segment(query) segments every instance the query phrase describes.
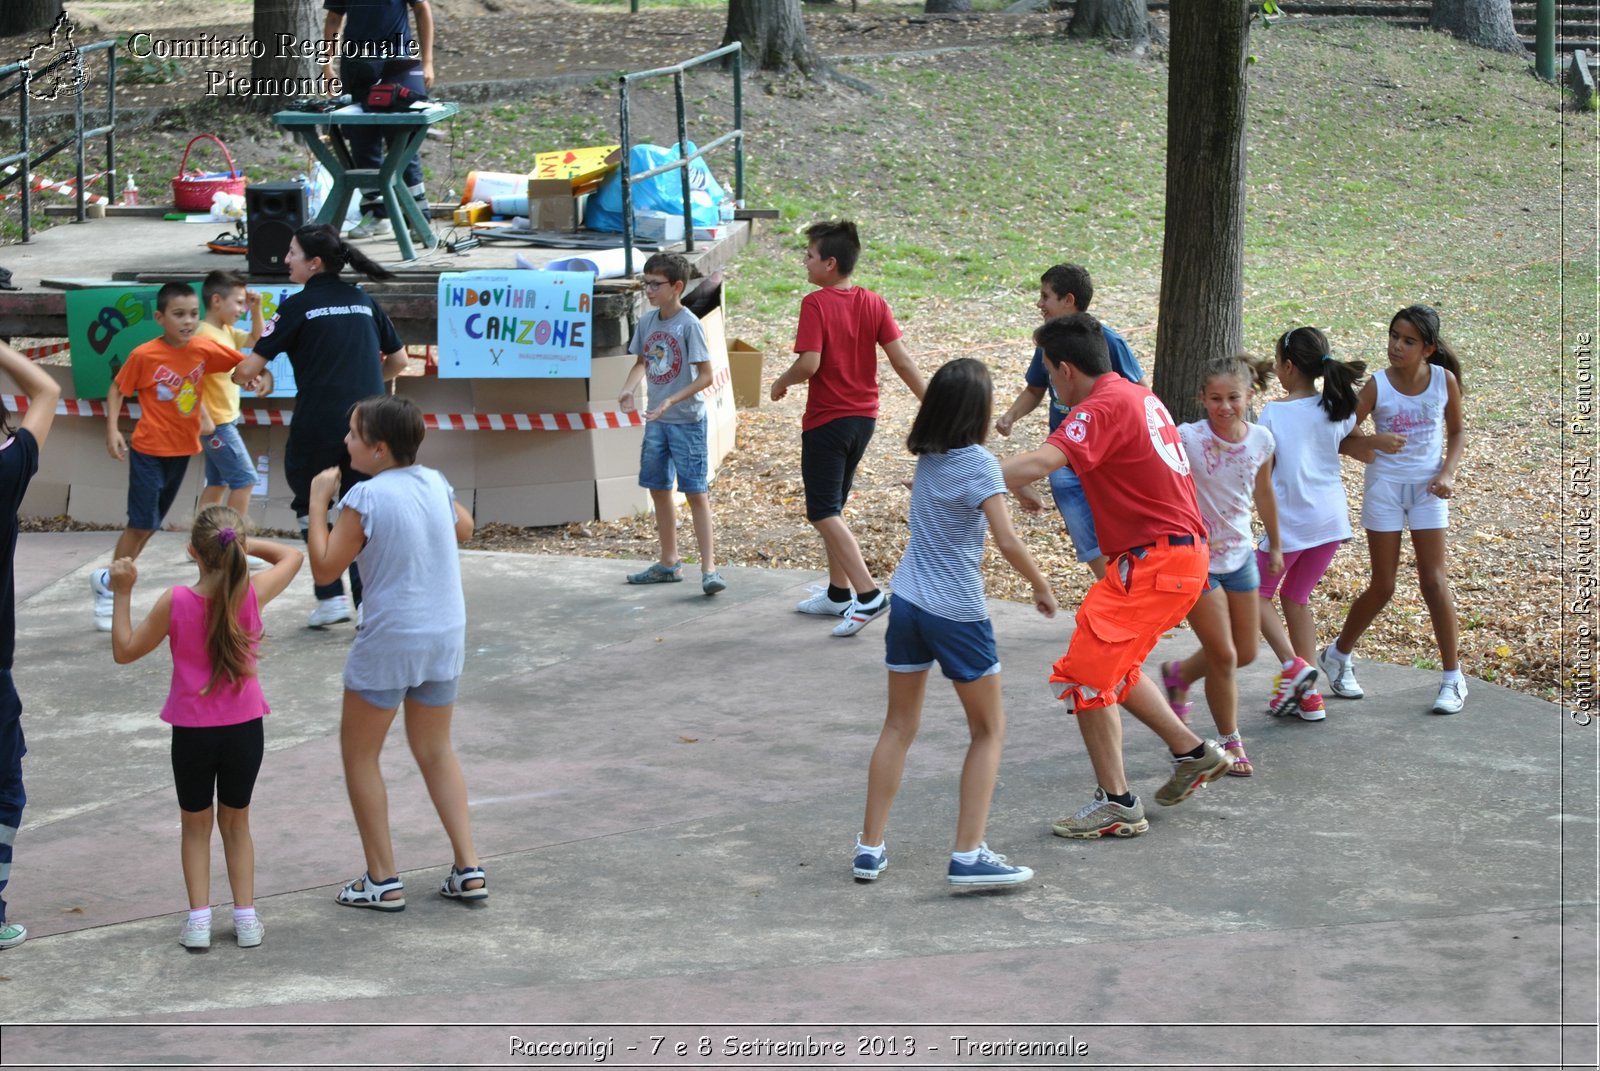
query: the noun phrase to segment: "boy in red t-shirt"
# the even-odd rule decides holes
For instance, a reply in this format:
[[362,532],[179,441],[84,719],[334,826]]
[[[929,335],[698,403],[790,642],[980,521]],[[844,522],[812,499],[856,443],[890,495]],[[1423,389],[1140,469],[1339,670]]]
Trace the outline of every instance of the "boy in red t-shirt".
[[[1164,632],[1181,622],[1200,596],[1207,580],[1209,552],[1188,461],[1169,411],[1150,391],[1113,373],[1101,324],[1086,312],[1050,320],[1035,332],[1057,397],[1069,409],[1063,421],[1039,449],[1006,459],[1001,465],[1008,487],[1018,491],[1066,464],[1082,482],[1108,564],[1106,574],[1091,587],[1080,607],[1067,653],[1052,667],[1051,686],[1076,716],[1099,784],[1093,798],[1075,814],[1052,823],[1057,836],[1091,839],[1106,835],[1135,836],[1149,829],[1140,800],[1130,791],[1123,768],[1120,704],[1159,735],[1173,754],[1174,773],[1155,795],[1161,805],[1179,804],[1201,785],[1224,775],[1231,763],[1218,744],[1197,736],[1174,714],[1161,689],[1139,669]],[[1024,502],[1032,512],[1043,510],[1042,502],[1030,490]]]
[[[245,355],[215,340],[194,336],[200,321],[199,298],[190,284],[173,282],[164,285],[157,294],[155,318],[164,335],[135,347],[113,381],[107,393],[107,449],[112,459],[129,461],[128,521],[116,544],[112,559],[136,559],[177,497],[191,457],[201,452],[201,386],[205,374],[231,371]],[[107,569],[98,569],[90,577],[94,598],[95,627],[100,631],[111,631],[113,599]],[[129,446],[118,427],[123,400],[136,395],[141,412]]]
[[794,348],[798,359],[771,385],[771,399],[780,401],[792,385],[808,383],[808,397],[802,424],[801,466],[807,517],[825,541],[829,574],[829,589],[797,604],[798,612],[845,618],[833,631],[834,636],[852,636],[887,611],[890,602],[874,581],[857,542],[841,516],[858,465],[874,433],[878,409],[878,347],[882,347],[893,368],[920,401],[926,385],[901,338],[901,331],[884,299],[872,291],[853,285],[850,279],[861,249],[855,224],[845,221],[816,223],[807,230],[808,246],[804,261],[809,281],[819,288],[803,298]]

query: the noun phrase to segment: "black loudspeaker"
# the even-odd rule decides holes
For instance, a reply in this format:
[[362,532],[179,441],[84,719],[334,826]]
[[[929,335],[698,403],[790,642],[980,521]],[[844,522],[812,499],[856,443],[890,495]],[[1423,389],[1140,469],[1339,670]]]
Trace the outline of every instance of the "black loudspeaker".
[[248,243],[247,252],[248,269],[251,274],[288,275],[286,259],[290,241],[296,230],[307,223],[308,209],[307,192],[299,182],[254,183],[245,187]]

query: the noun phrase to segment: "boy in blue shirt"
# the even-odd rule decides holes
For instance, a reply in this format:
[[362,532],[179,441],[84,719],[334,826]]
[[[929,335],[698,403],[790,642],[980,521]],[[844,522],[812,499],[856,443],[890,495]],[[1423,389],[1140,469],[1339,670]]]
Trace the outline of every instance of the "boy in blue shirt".
[[[1106,576],[1106,559],[1099,547],[1094,520],[1077,475],[1066,466],[1050,474],[1051,494],[1073,542],[1077,560],[1088,565],[1098,580]],[[1089,271],[1077,264],[1063,263],[1051,267],[1042,275],[1037,305],[1045,321],[1086,311],[1094,293]],[[1055,395],[1041,349],[1036,347],[1025,377],[1026,384],[1008,410],[996,420],[995,431],[1008,438],[1015,421],[1031,412],[1049,393],[1049,432],[1054,432],[1069,410]],[[1141,382],[1143,373],[1128,343],[1117,331],[1101,322],[1112,369],[1133,384]]]
[[680,302],[690,270],[686,258],[674,253],[655,253],[645,262],[641,276],[650,308],[640,320],[628,350],[639,358],[627,376],[617,401],[623,412],[636,409],[636,388],[648,376],[648,397],[638,483],[651,492],[661,548],[660,561],[626,579],[632,584],[681,582],[681,560],[677,554],[674,485],[688,499],[699,551],[703,593],[711,596],[727,588],[715,566],[712,522],[708,493],[709,467],[705,405],[699,393],[710,386],[714,376],[703,329],[697,316]]

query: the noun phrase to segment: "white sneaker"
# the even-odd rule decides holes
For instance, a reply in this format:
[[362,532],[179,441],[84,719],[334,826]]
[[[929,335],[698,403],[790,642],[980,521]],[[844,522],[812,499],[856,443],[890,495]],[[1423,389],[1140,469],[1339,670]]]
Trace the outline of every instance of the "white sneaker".
[[886,614],[889,609],[889,594],[881,590],[874,603],[866,604],[853,600],[841,623],[832,630],[832,635],[836,637],[849,637],[861,631],[871,621]]
[[261,945],[264,937],[264,926],[259,916],[236,921],[235,927],[237,944],[242,948],[255,947]]
[[1465,678],[1441,683],[1436,699],[1430,713],[1442,715],[1449,715],[1458,713],[1463,709],[1464,701],[1468,694]]
[[350,620],[352,616],[348,598],[343,595],[318,600],[317,605],[310,614],[307,621],[307,628],[322,628],[331,624]]
[[1328,682],[1328,690],[1333,694],[1342,698],[1359,699],[1364,696],[1364,691],[1356,680],[1353,670],[1353,657],[1341,660],[1333,654],[1334,646],[1330,645],[1319,654],[1318,663],[1321,670]]
[[368,213],[353,227],[346,233],[349,238],[358,240],[379,237],[391,236],[393,232],[392,223],[387,217],[376,217]]
[[92,572],[90,578],[91,588],[94,595],[94,622],[97,631],[106,632],[112,631],[112,623],[114,598],[109,586],[109,570],[102,568]]
[[797,603],[796,611],[803,614],[834,617],[841,617],[848,612],[853,604],[853,600],[838,602],[832,600],[825,589],[819,591],[810,597]]
[[355,606],[353,621],[355,629],[359,631],[363,628],[364,622],[364,604]]
[[183,947],[191,949],[209,949],[211,942],[210,924],[209,920],[199,921],[186,917],[184,927],[180,935],[180,943]]

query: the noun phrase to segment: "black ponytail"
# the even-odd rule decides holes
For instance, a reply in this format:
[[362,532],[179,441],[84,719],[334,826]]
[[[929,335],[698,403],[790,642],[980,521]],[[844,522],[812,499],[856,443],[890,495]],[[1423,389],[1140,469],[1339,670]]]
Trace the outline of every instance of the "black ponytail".
[[298,228],[293,237],[306,259],[321,258],[324,273],[339,274],[347,264],[370,279],[381,281],[395,278],[394,274],[343,240],[331,225],[311,224]]
[[1277,342],[1277,355],[1313,382],[1322,378],[1321,405],[1331,422],[1343,421],[1355,412],[1358,402],[1358,387],[1366,370],[1366,363],[1358,361],[1340,361],[1332,357],[1327,339],[1323,332],[1313,327],[1299,327],[1284,333]]

